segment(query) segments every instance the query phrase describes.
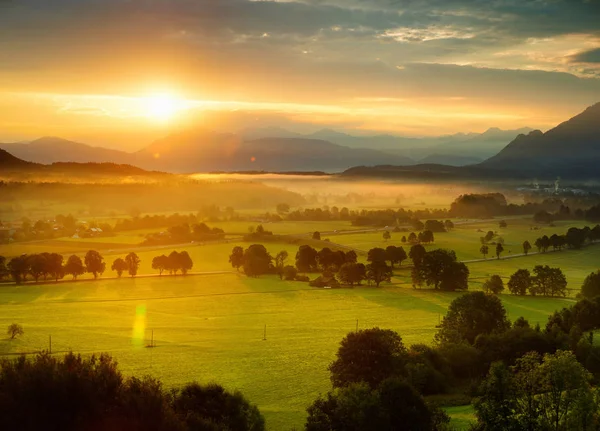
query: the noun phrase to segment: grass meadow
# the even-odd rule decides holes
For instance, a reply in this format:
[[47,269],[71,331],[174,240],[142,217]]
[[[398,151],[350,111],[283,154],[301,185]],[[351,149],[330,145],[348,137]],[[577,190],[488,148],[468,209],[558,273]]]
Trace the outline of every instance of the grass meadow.
[[[5,357],[47,349],[52,335],[52,353],[60,353],[72,350],[84,354],[110,352],[126,374],[150,374],[160,378],[169,387],[193,380],[204,382],[216,381],[231,389],[239,389],[262,410],[270,430],[302,429],[307,407],[317,396],[330,389],[327,366],[333,360],[340,340],[358,324],[359,328],[380,327],[396,330],[407,344],[432,342],[440,318],[444,316],[450,302],[460,294],[412,289],[408,267],[397,269],[391,284],[378,289],[366,287],[334,290],[314,289],[303,283],[281,281],[276,277],[247,278],[231,268],[227,258],[235,245],[247,247],[248,243],[232,242],[136,250],[142,261],[139,273],[143,275],[155,273],[151,268],[152,257],[175,250],[187,250],[194,262],[193,272],[223,272],[223,274],[132,278],[67,281],[61,283],[17,286],[8,284],[0,286],[0,328],[15,322],[23,325],[26,334],[19,340],[0,339],[0,355]],[[562,267],[574,296],[586,275],[598,269],[600,247],[598,243],[583,249],[469,263],[471,291],[480,289],[482,282],[493,273],[508,278],[516,269],[543,264]],[[461,260],[479,259],[479,230],[498,230],[506,242],[505,249],[520,253],[520,244],[526,239],[532,242],[540,235],[565,232],[569,226],[583,226],[579,223],[565,223],[532,231],[533,222],[524,220],[510,220],[508,228],[499,229],[496,221],[459,226],[450,233],[436,234],[436,243],[428,248],[453,248]],[[65,239],[0,246],[0,256],[47,251],[84,253],[91,248],[102,250],[108,265],[135,247],[144,232],[127,232],[113,237],[78,240]],[[572,298],[516,297],[503,293],[502,299],[511,319],[522,316],[543,326],[552,312],[575,302]],[[366,251],[370,248],[401,244],[401,233],[392,233],[392,240],[386,243],[381,232],[357,234],[329,235],[331,248],[336,243]],[[306,234],[314,230],[329,231],[347,228],[339,223],[265,224],[265,228],[279,234]],[[472,406],[448,408],[456,427],[465,429],[472,418]],[[264,243],[271,255],[286,249],[292,263],[299,244]],[[232,233],[243,226],[230,223],[225,231]],[[153,331],[156,347],[147,349]],[[104,277],[113,277],[114,273],[107,271]]]

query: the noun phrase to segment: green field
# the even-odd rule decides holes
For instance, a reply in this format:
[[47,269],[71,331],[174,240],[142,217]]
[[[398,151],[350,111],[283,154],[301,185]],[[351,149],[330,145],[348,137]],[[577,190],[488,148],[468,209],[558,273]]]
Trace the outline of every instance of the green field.
[[[48,251],[85,253],[90,247],[102,250],[108,264],[135,248],[142,261],[139,273],[143,275],[156,273],[151,268],[152,257],[175,250],[188,251],[194,262],[193,272],[225,272],[217,275],[108,279],[115,274],[108,270],[104,278],[94,282],[88,276],[81,281],[21,286],[5,285],[0,288],[0,326],[15,322],[23,325],[26,333],[22,339],[0,341],[0,355],[11,355],[47,349],[51,334],[53,354],[70,350],[87,354],[106,351],[113,354],[126,374],[151,374],[162,379],[166,386],[179,385],[191,380],[219,382],[231,389],[241,389],[266,415],[269,430],[302,429],[307,405],[330,388],[327,366],[333,360],[340,340],[358,324],[362,328],[378,326],[398,330],[406,344],[431,343],[438,323],[450,302],[460,294],[412,289],[408,268],[397,269],[391,284],[378,289],[366,287],[335,290],[314,289],[303,283],[283,282],[272,275],[253,280],[235,272],[227,261],[231,250],[236,245],[247,247],[249,243],[238,242],[142,248],[135,246],[145,231],[134,231],[103,238],[74,240],[64,239],[0,246],[0,256]],[[491,273],[507,277],[517,269],[543,264],[562,267],[574,295],[587,274],[598,269],[600,258],[600,243],[583,249],[467,263],[471,272],[470,289],[476,291]],[[488,230],[499,230],[505,239],[507,251],[520,252],[519,244],[545,234],[562,233],[578,222],[532,231],[530,219],[510,220],[508,229],[498,229],[495,221],[458,226],[450,233],[436,234],[436,243],[428,248],[444,247],[456,250],[461,260],[479,259],[479,238]],[[534,325],[538,323],[543,326],[553,311],[573,303],[573,298],[516,297],[504,294],[502,298],[511,320],[523,315]],[[342,245],[362,250],[400,244],[401,233],[393,233],[391,242],[384,242],[381,232],[359,234],[327,235],[331,243],[312,244],[320,247]],[[308,231],[345,229],[338,222],[298,223],[285,222],[264,225],[278,234],[298,233],[308,238]],[[465,430],[472,417],[472,407],[447,408],[457,428]],[[287,250],[292,264],[301,239],[289,238],[299,243],[265,243],[272,256],[281,250]],[[249,223],[222,225],[231,234]],[[146,348],[154,331],[155,348]],[[262,340],[265,324],[267,328],[267,340]]]
[[[313,289],[302,283],[282,282],[272,276],[253,280],[233,273],[228,275],[125,279],[18,287],[4,286],[0,293],[0,326],[18,322],[25,327],[25,336],[20,340],[0,342],[0,352],[5,355],[46,349],[51,334],[53,352],[74,351],[87,353],[108,351],[116,357],[125,373],[132,374],[149,373],[161,378],[168,387],[192,380],[221,382],[229,388],[242,390],[265,414],[270,429],[277,430],[303,426],[306,406],[318,395],[329,389],[327,366],[333,359],[342,336],[355,329],[357,319],[360,328],[379,326],[397,330],[407,344],[432,341],[436,325],[450,302],[459,294],[417,290],[398,286],[336,290]],[[569,300],[540,298],[518,298],[502,295],[511,319],[523,315],[533,323],[544,323],[551,312],[567,304]],[[146,348],[153,330],[157,348]],[[264,325],[267,325],[267,340],[263,341]]]

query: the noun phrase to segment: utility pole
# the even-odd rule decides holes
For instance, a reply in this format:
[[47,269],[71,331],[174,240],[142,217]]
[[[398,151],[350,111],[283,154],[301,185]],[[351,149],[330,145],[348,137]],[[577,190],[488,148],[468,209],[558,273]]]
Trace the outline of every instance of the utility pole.
[[264,330],[263,341],[266,341],[267,337],[266,339],[266,327],[267,327],[265,323]]

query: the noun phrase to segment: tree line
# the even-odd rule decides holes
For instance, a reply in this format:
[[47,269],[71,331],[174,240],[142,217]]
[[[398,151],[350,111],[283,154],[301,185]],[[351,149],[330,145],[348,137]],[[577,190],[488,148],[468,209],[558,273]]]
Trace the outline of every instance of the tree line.
[[[29,277],[35,282],[51,280],[57,281],[67,276],[71,276],[73,280],[86,273],[92,274],[95,279],[104,274],[107,268],[105,260],[101,253],[95,250],[89,250],[82,259],[79,255],[72,255],[65,259],[63,255],[56,253],[42,253],[18,256],[8,260],[0,255],[0,280],[10,276],[17,285],[27,281]],[[193,268],[193,262],[187,251],[180,252],[174,251],[167,256],[163,255],[155,257],[152,262],[152,268],[159,271],[160,276],[166,271],[173,275],[179,272],[185,275]],[[141,260],[135,252],[131,252],[124,257],[119,257],[114,260],[110,268],[120,278],[124,273],[128,273],[132,278],[138,274]]]

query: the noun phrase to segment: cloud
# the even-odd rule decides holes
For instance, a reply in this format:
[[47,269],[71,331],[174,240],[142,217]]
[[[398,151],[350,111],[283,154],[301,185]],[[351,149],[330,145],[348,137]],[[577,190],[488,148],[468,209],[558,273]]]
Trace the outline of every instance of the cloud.
[[572,56],[571,59],[572,62],[581,63],[600,63],[600,48],[596,48],[591,50],[585,51]]

